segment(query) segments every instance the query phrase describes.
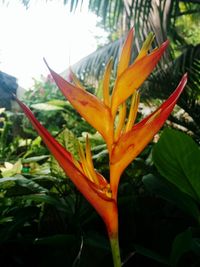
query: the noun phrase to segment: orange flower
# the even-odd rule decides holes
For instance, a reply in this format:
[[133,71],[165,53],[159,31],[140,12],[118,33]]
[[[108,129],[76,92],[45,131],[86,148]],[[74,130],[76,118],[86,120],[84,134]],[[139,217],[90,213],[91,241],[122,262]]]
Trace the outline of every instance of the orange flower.
[[[55,140],[50,134],[37,120],[29,108],[24,105],[21,101],[17,100],[19,104],[39,134],[50,151],[77,188],[93,206],[105,222],[110,239],[114,263],[115,266],[121,266],[119,253],[118,238],[118,221],[117,196],[118,186],[121,174],[131,161],[133,161],[149,142],[162,126],[174,107],[187,81],[187,75],[185,74],[175,91],[171,95],[157,110],[137,124],[134,124],[136,119],[139,102],[139,88],[152,71],[163,54],[168,44],[168,40],[148,54],[154,35],[150,34],[144,43],[139,54],[133,63],[129,66],[133,36],[133,29],[131,29],[123,47],[119,61],[116,80],[113,89],[110,91],[110,79],[112,67],[112,60],[109,61],[106,67],[103,79],[103,99],[101,100],[95,96],[86,91],[73,72],[71,74],[73,84],[65,80],[47,65],[57,85],[68,100],[86,121],[92,125],[102,136],[106,142],[109,154],[110,174],[110,183],[94,169],[88,137],[86,140],[86,147],[85,152],[80,146],[79,151],[80,162],[78,161]],[[131,97],[131,103],[128,115],[127,113],[126,100]]]
[[[74,74],[72,72],[72,77],[74,85],[65,80],[47,65],[57,85],[64,95],[85,120],[89,123],[101,134],[105,141],[109,152],[110,162],[110,185],[113,198],[116,200],[119,180],[123,171],[127,166],[142,150],[151,140],[156,133],[162,126],[174,107],[187,81],[187,75],[185,74],[176,90],[160,108],[150,116],[138,124],[134,125],[136,119],[140,95],[138,89],[152,71],[163,54],[168,45],[168,41],[164,42],[160,47],[155,49],[148,54],[154,35],[150,33],[143,45],[139,54],[133,63],[129,67],[133,37],[133,29],[131,29],[124,44],[119,61],[116,80],[111,95],[109,86],[112,67],[112,60],[109,61],[106,67],[103,79],[103,100],[99,99],[85,90]],[[131,106],[128,116],[126,116],[127,111],[126,104],[126,100],[131,96]]]

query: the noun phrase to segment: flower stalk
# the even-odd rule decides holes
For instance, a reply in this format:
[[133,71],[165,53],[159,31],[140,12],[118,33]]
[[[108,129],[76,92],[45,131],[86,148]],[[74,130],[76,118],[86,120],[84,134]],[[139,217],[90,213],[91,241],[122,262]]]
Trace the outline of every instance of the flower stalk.
[[121,267],[121,261],[120,252],[119,243],[118,236],[116,237],[110,237],[110,242],[112,254],[113,262],[114,267]]

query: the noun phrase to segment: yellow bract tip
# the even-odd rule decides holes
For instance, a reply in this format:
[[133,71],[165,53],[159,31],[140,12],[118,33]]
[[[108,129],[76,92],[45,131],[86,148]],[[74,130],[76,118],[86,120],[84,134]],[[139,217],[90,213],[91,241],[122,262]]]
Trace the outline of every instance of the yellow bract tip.
[[72,77],[72,79],[75,85],[79,88],[85,90],[85,88],[84,87],[75,74],[72,70],[70,66],[69,71],[70,69],[70,73]]
[[129,114],[125,130],[125,132],[128,132],[132,128],[136,118],[139,104],[140,95],[138,91],[137,91],[133,93],[131,103]]
[[116,142],[119,138],[123,129],[124,123],[125,123],[126,115],[126,104],[125,102],[121,104],[119,108],[119,112],[117,125],[115,130],[115,134],[114,138]]
[[117,76],[120,76],[125,70],[128,66],[130,61],[131,53],[133,38],[133,30],[132,28],[129,32],[122,49],[119,61],[117,72]]
[[140,51],[136,59],[135,58],[135,62],[137,61],[147,54],[155,37],[154,33],[150,32],[148,36],[144,42]]
[[[94,168],[92,157],[90,145],[88,135],[86,137],[86,155],[84,155],[84,166],[85,164],[86,173],[90,179],[92,181],[96,184],[99,184],[99,181],[97,177],[96,172]],[[82,153],[84,154],[84,152]]]
[[108,198],[112,198],[112,193],[111,188],[109,183],[106,187],[104,187],[102,191],[103,191]]
[[109,91],[110,79],[113,63],[113,58],[111,58],[106,66],[103,79],[103,85],[102,83],[103,89],[103,100],[105,105],[109,107],[110,107],[110,95]]

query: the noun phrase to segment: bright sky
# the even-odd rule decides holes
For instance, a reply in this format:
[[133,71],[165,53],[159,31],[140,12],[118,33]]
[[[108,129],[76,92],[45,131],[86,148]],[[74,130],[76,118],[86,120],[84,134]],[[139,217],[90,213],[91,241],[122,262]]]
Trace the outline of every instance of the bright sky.
[[96,50],[97,45],[94,36],[106,36],[104,31],[96,28],[97,19],[94,14],[88,14],[86,8],[74,14],[69,12],[67,7],[63,5],[63,1],[36,1],[30,5],[28,10],[21,4],[19,0],[13,0],[7,5],[0,3],[0,34],[1,38],[0,47],[0,70],[16,77],[20,86],[27,88],[33,84],[33,78],[39,78],[41,74],[47,75],[48,71],[43,61],[43,57],[45,57],[50,66],[57,72],[63,72],[71,63],[71,65],[92,52]]

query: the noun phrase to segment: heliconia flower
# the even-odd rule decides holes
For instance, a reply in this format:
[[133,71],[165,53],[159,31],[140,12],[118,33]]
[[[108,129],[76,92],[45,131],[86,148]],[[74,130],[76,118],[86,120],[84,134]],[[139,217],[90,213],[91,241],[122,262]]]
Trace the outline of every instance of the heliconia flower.
[[[103,83],[104,83],[103,90],[104,100],[102,101],[95,96],[84,90],[77,84],[77,78],[74,85],[65,80],[47,65],[57,85],[64,95],[85,120],[95,128],[103,137],[108,147],[109,153],[111,151],[114,140],[114,123],[118,107],[122,103],[138,89],[154,68],[168,45],[168,40],[151,53],[147,54],[149,47],[146,45],[144,49],[142,49],[141,58],[129,66],[128,66],[130,59],[132,43],[133,29],[131,29],[125,42],[119,62],[117,78],[113,89],[112,96],[109,95],[109,85],[112,63],[110,62],[106,68]],[[150,47],[151,42],[147,43]],[[95,120],[93,116],[95,113]]]
[[[167,47],[168,41],[164,42],[161,46],[148,53],[154,36],[151,32],[147,38],[143,45],[139,54],[136,58],[133,63],[129,65],[130,61],[133,38],[133,29],[131,29],[122,49],[117,70],[117,78],[111,91],[110,86],[110,82],[113,60],[110,59],[105,69],[102,82],[103,94],[102,100],[86,91],[84,87],[71,70],[70,74],[73,84],[67,81],[54,71],[47,65],[53,78],[64,95],[85,120],[95,128],[102,136],[106,142],[109,154],[110,174],[110,180],[109,182],[96,171],[93,164],[88,136],[86,139],[86,148],[79,147],[79,161],[77,160],[54,139],[51,135],[37,120],[29,108],[20,101],[16,99],[19,104],[39,134],[50,151],[77,188],[93,206],[105,222],[110,239],[113,256],[114,266],[117,267],[121,266],[120,259],[118,241],[118,221],[117,196],[118,186],[121,174],[125,169],[138,155],[152,139],[162,126],[172,111],[187,81],[187,74],[184,75],[175,91],[171,95],[158,109],[138,123],[135,123],[140,99],[139,87],[151,73]],[[130,100],[130,108],[128,109],[126,104],[126,100]]]
[[[119,180],[122,173],[127,166],[142,150],[151,140],[156,133],[162,126],[174,107],[187,81],[187,75],[183,76],[182,80],[174,93],[158,110],[149,117],[149,121],[145,123],[145,120],[134,126],[137,114],[140,96],[139,89],[141,85],[150,74],[163,54],[167,47],[169,42],[165,41],[161,46],[148,53],[152,42],[154,38],[154,34],[150,33],[143,45],[139,54],[131,65],[129,65],[130,61],[133,38],[133,29],[131,29],[124,44],[118,64],[116,81],[112,90],[110,90],[110,80],[113,60],[111,59],[106,66],[102,84],[103,92],[103,100],[99,99],[85,90],[72,71],[73,84],[71,84],[54,71],[47,65],[57,85],[64,95],[85,120],[89,123],[101,134],[105,141],[109,152],[110,164],[110,182],[113,199],[117,200],[117,192]],[[131,96],[131,105],[128,115],[127,113],[126,100]]]

